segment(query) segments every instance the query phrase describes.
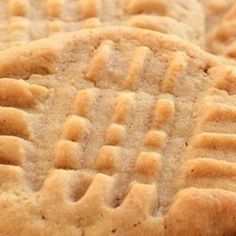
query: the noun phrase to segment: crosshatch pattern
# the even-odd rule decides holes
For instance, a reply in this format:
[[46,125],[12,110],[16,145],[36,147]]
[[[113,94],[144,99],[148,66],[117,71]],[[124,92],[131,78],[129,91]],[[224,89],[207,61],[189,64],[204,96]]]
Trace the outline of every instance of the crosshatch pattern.
[[[55,231],[60,235],[134,235],[143,231],[148,235],[183,235],[192,230],[201,233],[212,223],[213,227],[208,229],[210,234],[234,233],[236,216],[231,210],[236,208],[235,125],[235,84],[236,72],[231,68],[224,67],[212,57],[197,49],[192,49],[179,42],[157,34],[135,30],[131,34],[127,29],[117,28],[109,31],[101,30],[85,31],[81,33],[68,34],[65,40],[59,36],[36,43],[22,49],[13,49],[1,54],[0,81],[0,204],[4,205],[12,223],[18,221],[19,228],[24,224],[24,233],[37,232],[43,229],[46,234]],[[18,212],[17,203],[20,203],[23,213]],[[27,222],[28,216],[34,219],[31,225]],[[1,233],[5,222],[4,218],[0,228]],[[217,224],[227,217],[225,224]],[[37,64],[32,63],[33,58],[37,58]],[[11,55],[17,59],[12,60]]]

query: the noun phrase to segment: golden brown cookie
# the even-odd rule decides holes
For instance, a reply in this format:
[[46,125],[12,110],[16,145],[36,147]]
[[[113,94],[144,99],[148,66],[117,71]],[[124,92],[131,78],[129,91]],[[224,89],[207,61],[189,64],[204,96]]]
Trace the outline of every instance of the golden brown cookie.
[[232,68],[226,67],[214,57],[193,45],[163,34],[132,28],[113,27],[66,33],[30,43],[26,47],[9,49],[0,53],[0,209],[0,235],[107,235],[217,235],[234,235],[236,231],[236,192],[235,147],[236,73]]
[[204,44],[204,19],[201,7],[197,0],[191,0],[187,2],[184,0],[171,0],[169,1],[157,0],[69,0],[10,0],[6,1],[0,1],[0,6],[2,10],[0,13],[1,24],[0,22],[0,49],[4,49],[14,45],[19,45],[36,39],[43,38],[56,33],[76,30],[86,28],[103,27],[111,25],[122,25],[147,29],[178,36],[182,38],[203,46]]

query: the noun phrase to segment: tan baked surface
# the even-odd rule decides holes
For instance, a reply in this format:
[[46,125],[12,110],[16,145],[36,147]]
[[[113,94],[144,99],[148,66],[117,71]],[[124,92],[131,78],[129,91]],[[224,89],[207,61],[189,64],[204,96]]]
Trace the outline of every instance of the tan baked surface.
[[4,49],[14,45],[19,45],[36,39],[43,38],[56,33],[76,30],[86,28],[103,27],[111,25],[123,25],[148,29],[177,36],[200,45],[204,45],[204,19],[201,7],[197,0],[172,0],[168,1],[160,0],[71,0],[0,0],[0,49]]
[[182,235],[236,235],[236,169],[235,165],[236,73],[232,68],[225,67],[212,56],[189,44],[165,35],[144,30],[114,27],[63,34],[31,43],[26,47],[10,49],[0,53],[0,202],[0,235],[97,235]]

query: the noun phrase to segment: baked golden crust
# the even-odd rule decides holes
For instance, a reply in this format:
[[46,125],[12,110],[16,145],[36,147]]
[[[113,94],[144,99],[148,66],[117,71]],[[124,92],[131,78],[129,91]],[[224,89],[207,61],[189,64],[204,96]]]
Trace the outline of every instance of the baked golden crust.
[[[198,47],[169,36],[149,31],[119,27],[96,29],[58,35],[50,38],[31,43],[21,48],[13,48],[0,53],[0,92],[0,120],[1,126],[0,135],[0,235],[170,235],[234,235],[236,231],[235,156],[235,80],[236,76],[233,68],[224,66],[218,59],[202,51]],[[11,155],[8,149],[13,146]]]
[[178,36],[182,38],[203,46],[204,42],[204,19],[201,7],[197,0],[189,0],[187,4],[185,0],[172,0],[167,2],[162,0],[109,0],[111,1],[103,0],[10,0],[8,1],[1,1],[0,6],[3,10],[0,14],[1,23],[0,24],[0,49],[4,49],[13,46],[19,45],[37,39],[46,37],[59,32],[64,32],[77,30],[85,28],[103,27],[115,25],[122,25],[142,28]]

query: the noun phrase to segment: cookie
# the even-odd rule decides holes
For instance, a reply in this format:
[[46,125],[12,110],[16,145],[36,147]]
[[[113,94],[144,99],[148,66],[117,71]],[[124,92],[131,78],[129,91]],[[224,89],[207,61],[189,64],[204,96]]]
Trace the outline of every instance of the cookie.
[[218,25],[224,16],[229,10],[233,5],[236,2],[233,0],[201,0],[201,1],[205,15],[206,28],[206,32],[208,32],[217,25]]
[[4,235],[165,235],[218,235],[234,235],[236,231],[236,192],[235,147],[236,72],[220,63],[217,58],[182,40],[162,34],[133,28],[119,27],[111,27],[59,34],[46,39],[33,42],[24,47],[5,50],[0,53],[0,185],[0,204],[1,208],[0,232]]
[[236,57],[236,46],[235,41],[236,37],[235,35],[236,15],[236,3],[229,11],[222,20],[222,22],[215,27],[212,31],[210,31],[207,37],[207,41],[208,47],[211,52],[215,54],[223,55],[229,58],[235,59]]
[[78,1],[72,0],[17,0],[1,1],[2,12],[0,14],[1,23],[0,26],[0,49],[4,49],[13,46],[18,46],[25,42],[28,42],[36,39],[43,38],[55,33],[95,27],[103,27],[111,25],[122,25],[147,29],[178,36],[182,38],[203,46],[204,42],[204,22],[203,13],[200,5],[196,0],[192,0],[187,3],[183,0],[172,0],[168,2],[161,0],[134,0],[130,1],[126,0],[118,1],[120,0],[82,0]]

